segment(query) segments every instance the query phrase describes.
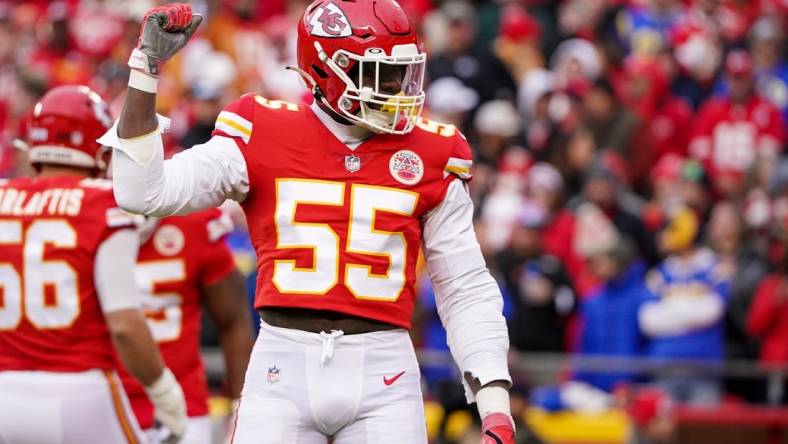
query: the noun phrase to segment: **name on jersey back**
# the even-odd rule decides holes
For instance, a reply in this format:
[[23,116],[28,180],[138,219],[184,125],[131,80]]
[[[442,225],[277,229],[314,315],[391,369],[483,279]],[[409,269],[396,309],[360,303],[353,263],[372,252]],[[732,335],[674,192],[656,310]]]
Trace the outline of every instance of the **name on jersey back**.
[[64,188],[54,188],[30,193],[24,190],[18,190],[14,188],[0,188],[0,215],[7,216],[38,216],[42,215],[59,216],[75,216],[80,213],[85,192],[79,188],[68,189]]

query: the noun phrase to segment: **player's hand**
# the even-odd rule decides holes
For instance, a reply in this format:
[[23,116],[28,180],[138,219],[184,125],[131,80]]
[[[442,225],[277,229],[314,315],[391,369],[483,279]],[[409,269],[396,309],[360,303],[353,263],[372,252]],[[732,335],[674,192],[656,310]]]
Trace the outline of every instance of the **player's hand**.
[[185,433],[187,424],[186,405],[184,395],[182,389],[172,373],[167,367],[157,381],[144,389],[154,407],[154,418],[172,432],[170,436],[161,441],[164,443],[171,444],[177,443]]
[[510,415],[499,412],[495,412],[487,415],[482,419],[482,437],[481,444],[515,444],[515,432],[514,423]]
[[[202,21],[202,16],[193,14],[190,4],[171,4],[150,9],[143,20],[141,33],[137,48],[129,61],[129,66],[133,69],[141,69],[147,74],[154,76],[158,75],[161,64],[172,57],[176,52],[183,48],[199,26]],[[143,60],[143,56],[148,60]]]

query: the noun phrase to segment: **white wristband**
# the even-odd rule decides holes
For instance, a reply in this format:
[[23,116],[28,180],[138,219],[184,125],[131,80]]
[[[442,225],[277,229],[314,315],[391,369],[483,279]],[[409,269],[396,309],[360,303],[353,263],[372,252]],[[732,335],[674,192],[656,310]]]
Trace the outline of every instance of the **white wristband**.
[[128,86],[142,91],[155,94],[157,91],[157,85],[158,81],[156,77],[147,74],[141,71],[135,69],[131,69]]
[[495,412],[500,412],[505,414],[511,416],[509,394],[508,390],[501,387],[484,387],[475,394],[477,408],[482,419],[489,414]]
[[144,388],[147,394],[152,397],[156,397],[168,392],[171,386],[178,384],[177,380],[174,375],[169,368],[165,367],[162,373],[159,378],[150,385]]

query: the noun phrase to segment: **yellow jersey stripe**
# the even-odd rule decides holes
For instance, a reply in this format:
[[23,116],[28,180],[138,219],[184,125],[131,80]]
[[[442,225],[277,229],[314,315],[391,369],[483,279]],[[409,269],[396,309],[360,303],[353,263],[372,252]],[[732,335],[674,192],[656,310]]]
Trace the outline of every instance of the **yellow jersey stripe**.
[[221,123],[229,126],[240,132],[248,137],[252,136],[251,135],[251,130],[234,121],[224,117],[217,118],[217,123]]

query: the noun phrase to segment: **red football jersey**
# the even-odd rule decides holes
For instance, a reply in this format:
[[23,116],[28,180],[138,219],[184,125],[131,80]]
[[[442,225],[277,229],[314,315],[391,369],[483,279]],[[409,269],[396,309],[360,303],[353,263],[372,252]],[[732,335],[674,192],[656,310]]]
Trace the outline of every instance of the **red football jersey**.
[[463,136],[453,127],[422,119],[413,131],[406,135],[377,134],[352,150],[337,139],[309,108],[247,94],[229,105],[218,117],[214,135],[233,137],[246,160],[251,189],[243,203],[252,241],[258,255],[258,277],[256,291],[256,307],[298,307],[339,312],[409,328],[413,309],[417,259],[421,243],[421,218],[443,200],[449,183],[457,177],[470,179],[471,151]]
[[[137,281],[141,291],[143,304],[153,336],[157,341],[166,364],[173,372],[185,392],[188,416],[202,416],[208,413],[207,401],[208,393],[203,364],[200,353],[201,301],[201,289],[221,281],[235,268],[232,253],[224,241],[232,226],[230,219],[217,209],[211,209],[184,216],[167,217],[156,221],[150,236],[140,248],[136,273]],[[120,375],[138,421],[143,428],[153,427],[153,409],[141,385],[124,369]]]
[[117,229],[133,227],[134,217],[117,208],[109,181],[71,177],[51,177],[47,178],[22,178],[0,181],[0,370],[33,370],[69,372],[114,368],[114,351],[94,284],[94,260],[99,245]]
[[741,177],[755,162],[762,155],[778,154],[782,151],[784,140],[784,125],[778,110],[763,98],[753,95],[745,104],[737,104],[726,98],[712,99],[701,108],[693,126],[694,134],[689,146],[689,154],[703,162],[714,181],[726,176]]

